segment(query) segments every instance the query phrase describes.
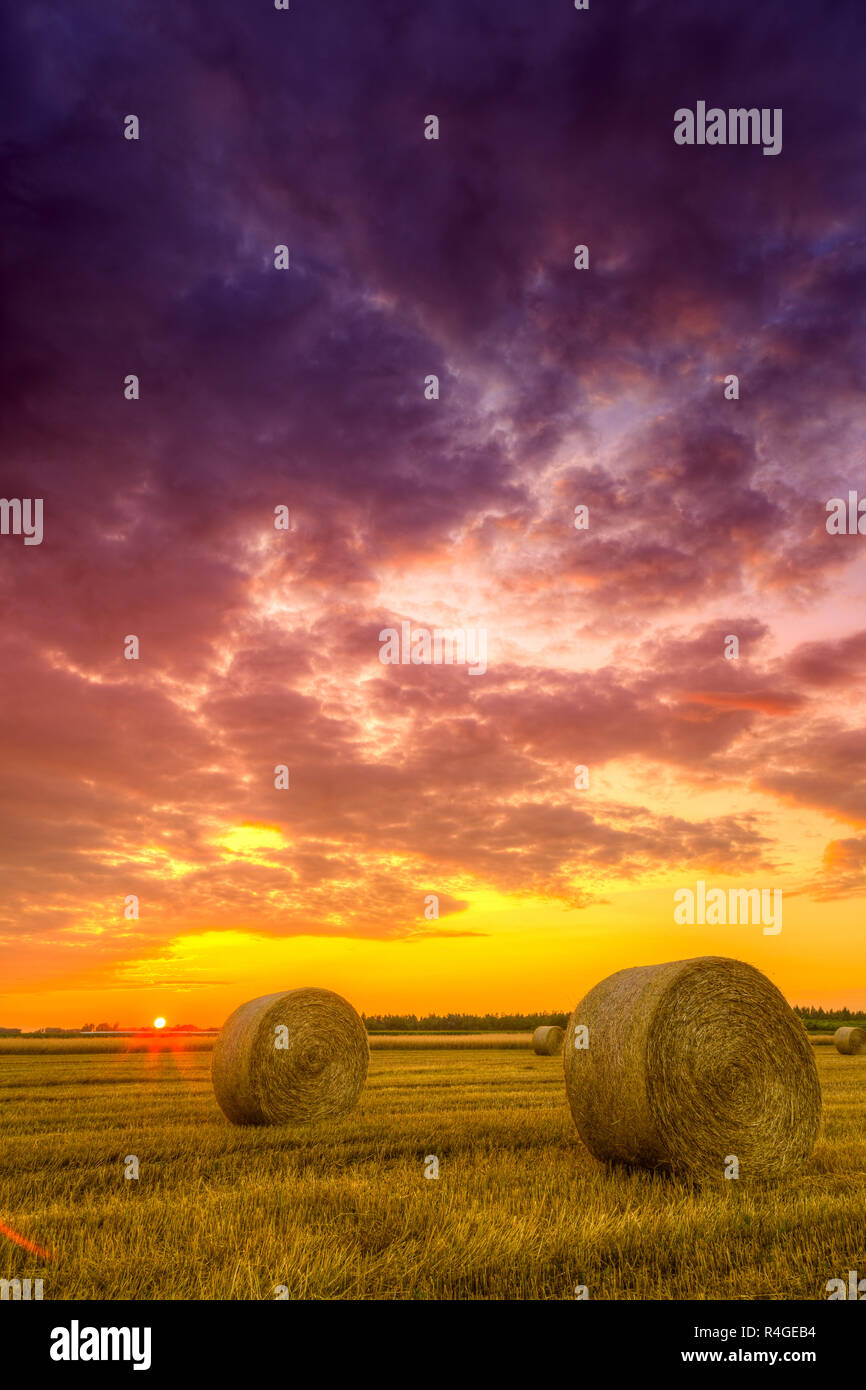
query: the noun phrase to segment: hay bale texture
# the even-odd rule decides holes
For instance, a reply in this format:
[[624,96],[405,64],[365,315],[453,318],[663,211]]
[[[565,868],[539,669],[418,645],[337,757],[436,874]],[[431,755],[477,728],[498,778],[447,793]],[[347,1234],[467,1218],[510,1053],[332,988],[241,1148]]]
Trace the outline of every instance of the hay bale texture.
[[[811,1154],[820,1126],[821,1095],[814,1055],[803,1025],[776,987],[754,967],[726,957],[702,957],[623,970],[598,983],[574,1010],[565,1038],[564,1065],[568,1100],[580,1138],[596,1158],[702,1177],[723,1176],[729,1155],[737,1156],[741,1178],[777,1178],[797,1167]],[[574,1046],[585,1038],[579,1026],[588,1028],[588,1047]]]
[[365,1026],[354,1008],[338,994],[319,988],[303,988],[256,998],[241,1005],[225,1022],[213,1050],[212,1079],[216,1098],[225,1115],[235,1124],[308,1124],[344,1116],[355,1106],[365,1083],[370,1058]]
[[866,1030],[857,1027],[845,1026],[836,1030],[833,1040],[838,1051],[845,1055],[858,1055],[866,1053]]
[[554,1025],[536,1027],[533,1035],[532,1044],[535,1054],[541,1056],[552,1056],[557,1055],[561,1052],[565,1034],[561,1027]]

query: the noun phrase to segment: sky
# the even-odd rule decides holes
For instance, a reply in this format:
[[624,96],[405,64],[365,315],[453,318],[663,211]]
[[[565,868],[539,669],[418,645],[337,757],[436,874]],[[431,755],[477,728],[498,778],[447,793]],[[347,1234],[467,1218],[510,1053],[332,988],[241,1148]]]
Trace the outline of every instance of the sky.
[[[364,1012],[570,1010],[598,979],[627,966],[715,953],[751,961],[797,1003],[865,1007],[866,791],[864,537],[827,533],[827,501],[866,493],[864,461],[864,21],[860,4],[595,0],[581,12],[564,0],[405,0],[192,4],[34,3],[11,12],[3,68],[3,497],[44,499],[43,543],[0,534],[0,1027],[77,1026],[86,1021],[219,1024],[245,998],[306,984],[336,989]],[[697,105],[781,109],[783,148],[676,144],[674,112]],[[674,893],[698,885],[782,891],[783,929],[674,921]],[[382,632],[406,624],[487,633],[487,666],[382,663]]]

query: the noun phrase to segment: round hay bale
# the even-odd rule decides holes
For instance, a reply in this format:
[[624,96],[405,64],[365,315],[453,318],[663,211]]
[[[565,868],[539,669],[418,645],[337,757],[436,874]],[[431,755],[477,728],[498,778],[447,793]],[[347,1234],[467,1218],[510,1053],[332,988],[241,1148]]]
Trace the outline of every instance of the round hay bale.
[[557,1055],[561,1052],[565,1035],[563,1028],[555,1025],[537,1027],[533,1035],[532,1043],[534,1054],[541,1056],[552,1056]]
[[866,1030],[857,1027],[845,1026],[836,1030],[833,1040],[838,1051],[845,1055],[858,1055],[866,1053]]
[[337,993],[317,988],[303,988],[256,998],[241,1005],[225,1022],[213,1050],[212,1079],[217,1102],[229,1120],[237,1124],[308,1124],[344,1116],[355,1106],[365,1083],[370,1058],[365,1026],[353,1007]]
[[753,966],[725,957],[704,957],[618,971],[594,987],[576,1008],[568,1027],[563,1051],[567,1098],[581,1139],[596,1158],[702,1177],[723,1176],[730,1155],[737,1157],[741,1178],[777,1178],[803,1163],[812,1151],[821,1122],[821,1092],[813,1052],[802,1023],[775,986]]

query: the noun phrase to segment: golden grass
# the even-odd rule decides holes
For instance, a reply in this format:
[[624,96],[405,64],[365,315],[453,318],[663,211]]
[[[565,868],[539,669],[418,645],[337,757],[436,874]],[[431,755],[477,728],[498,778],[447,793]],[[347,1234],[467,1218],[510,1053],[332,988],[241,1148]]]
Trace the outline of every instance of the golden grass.
[[[90,1056],[19,1052],[0,1060],[0,1219],[29,1239],[57,1250],[56,1263],[43,1262],[0,1237],[0,1277],[43,1276],[45,1298],[271,1298],[280,1284],[295,1298],[573,1298],[575,1284],[587,1284],[592,1298],[824,1298],[826,1280],[866,1266],[866,1060],[818,1049],[827,1127],[808,1163],[777,1185],[740,1186],[735,1180],[703,1193],[687,1181],[599,1165],[579,1143],[568,1110],[560,1066],[522,1049],[399,1050],[374,1051],[367,1085],[353,1114],[305,1135],[285,1127],[240,1130],[223,1119],[211,1092],[208,1057],[192,1049],[104,1056],[97,1043]],[[124,1158],[132,1153],[140,1159],[139,1182],[124,1180]],[[439,1179],[423,1177],[428,1154],[440,1159]]]

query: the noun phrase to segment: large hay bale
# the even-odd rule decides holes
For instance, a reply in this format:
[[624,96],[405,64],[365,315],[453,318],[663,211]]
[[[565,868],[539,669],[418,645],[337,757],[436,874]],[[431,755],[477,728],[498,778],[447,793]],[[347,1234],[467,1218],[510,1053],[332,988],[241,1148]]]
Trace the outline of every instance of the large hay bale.
[[838,1051],[845,1055],[857,1055],[866,1053],[866,1030],[857,1027],[845,1026],[836,1030],[833,1040]]
[[[723,1176],[730,1155],[737,1158],[741,1178],[776,1178],[803,1163],[812,1151],[820,1125],[821,1093],[813,1052],[802,1023],[775,986],[753,966],[725,957],[703,957],[619,971],[594,987],[573,1012],[565,1037],[564,1062],[567,1096],[579,1135],[595,1158],[699,1176]],[[588,1047],[575,1046],[586,1038],[578,1027],[588,1028]]]
[[303,988],[256,998],[241,1005],[225,1022],[214,1048],[212,1078],[217,1101],[228,1119],[237,1124],[308,1124],[345,1115],[355,1106],[365,1083],[369,1061],[368,1039],[362,1020],[349,1003],[335,992],[316,988]]
[[563,1029],[555,1025],[546,1025],[537,1027],[533,1035],[532,1044],[535,1054],[541,1056],[552,1056],[557,1055],[561,1052],[565,1035]]

